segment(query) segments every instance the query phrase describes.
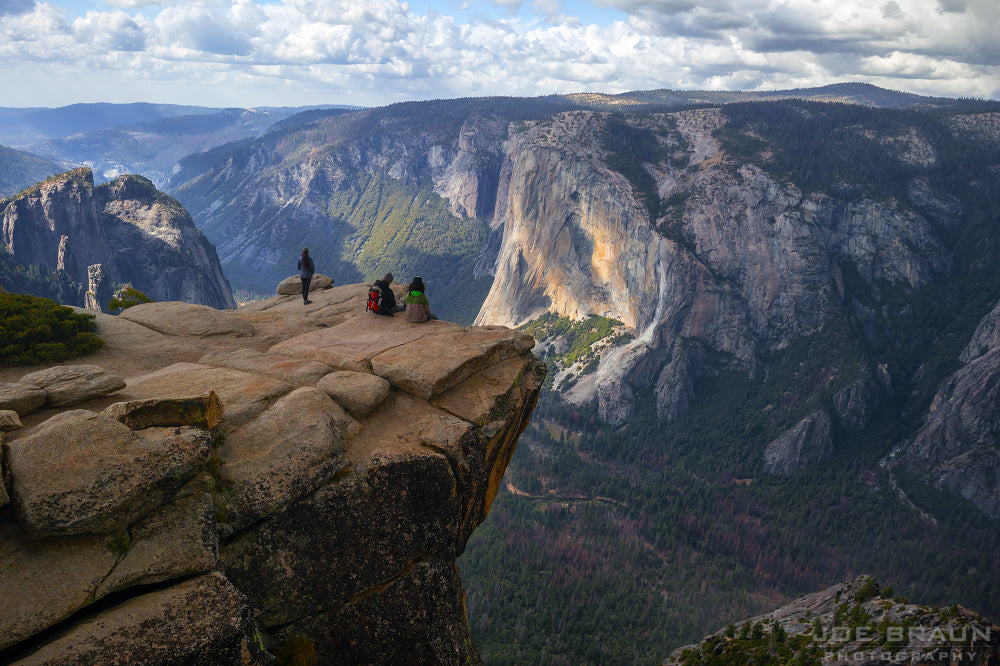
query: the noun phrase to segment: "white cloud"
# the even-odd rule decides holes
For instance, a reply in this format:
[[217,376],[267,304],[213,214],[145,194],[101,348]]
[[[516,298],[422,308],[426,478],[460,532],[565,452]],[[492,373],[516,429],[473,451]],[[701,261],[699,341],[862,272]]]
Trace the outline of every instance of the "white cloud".
[[[494,94],[533,95],[590,90],[617,92],[647,88],[762,88],[802,87],[846,80],[861,80],[914,92],[995,97],[1000,95],[1000,50],[994,27],[1000,23],[1000,4],[994,0],[783,0],[605,0],[606,4],[628,13],[627,19],[591,26],[570,17],[560,20],[568,5],[560,0],[487,0],[513,11],[502,19],[483,17],[460,21],[443,13],[418,14],[397,0],[295,0],[259,5],[250,0],[175,0],[137,11],[147,0],[113,0],[118,9],[90,12],[72,21],[56,5],[25,0],[0,0],[0,84],[23,81],[25,68],[39,68],[42,62],[51,85],[44,95],[76,94],[77,82],[100,70],[107,87],[94,90],[110,101],[144,99],[220,105],[299,104],[318,102],[377,104],[405,99]],[[28,97],[27,88],[21,105],[53,102]]]
[[168,6],[174,4],[173,0],[103,0],[108,4],[116,7],[125,9],[130,8],[137,8],[151,6]]
[[261,21],[265,17],[261,9],[248,0],[237,0],[231,3],[219,0],[203,0],[195,2],[169,7],[159,13],[150,29],[154,42],[163,54],[184,55],[181,57],[198,59],[198,54],[203,54],[212,59],[216,56],[249,56],[254,52],[253,38],[259,35]]
[[100,52],[113,52],[117,51],[136,52],[144,50],[146,46],[145,32],[130,15],[117,10],[116,12],[89,12],[83,17],[75,20],[72,25],[72,29],[78,42],[85,44]]

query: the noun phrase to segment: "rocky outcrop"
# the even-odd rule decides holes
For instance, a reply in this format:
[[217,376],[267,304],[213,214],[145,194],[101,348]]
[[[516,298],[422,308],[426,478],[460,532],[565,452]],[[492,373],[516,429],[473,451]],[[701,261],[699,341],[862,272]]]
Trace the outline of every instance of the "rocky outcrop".
[[[277,295],[298,295],[302,293],[302,284],[300,276],[292,276],[281,281],[276,288]],[[318,273],[313,275],[310,284],[310,291],[328,288],[332,286],[334,282],[333,278]]]
[[20,666],[66,663],[138,663],[151,665],[170,664],[271,664],[273,659],[258,641],[251,608],[244,597],[220,573],[211,573],[166,589],[138,596],[77,626],[33,654],[14,663]]
[[138,433],[121,423],[82,409],[68,411],[52,417],[20,438],[5,445],[12,481],[12,502],[20,524],[35,538],[56,535],[73,535],[87,532],[112,533],[123,529],[173,496],[181,485],[199,473],[207,462],[212,437],[204,430],[192,428],[149,428]]
[[815,465],[830,457],[833,452],[832,424],[829,415],[824,411],[819,411],[800,421],[797,425],[786,431],[768,445],[764,453],[764,470],[770,473],[788,476],[808,467]]
[[96,311],[104,311],[105,307],[102,304],[109,301],[112,293],[112,287],[108,282],[105,275],[102,264],[98,263],[87,266],[87,288],[85,294],[83,306],[86,309]]
[[880,391],[877,385],[866,372],[863,377],[849,384],[835,393],[833,397],[833,403],[834,411],[841,426],[854,430],[862,430],[869,424],[872,413],[879,403]]
[[125,382],[119,377],[105,371],[100,367],[89,365],[73,365],[71,366],[58,366],[24,375],[18,383],[30,389],[45,391],[45,406],[56,407],[74,405],[89,399],[110,394],[125,387]]
[[78,169],[44,181],[11,199],[0,200],[0,219],[2,223],[0,246],[6,248],[7,257],[16,265],[41,267],[43,273],[63,274],[79,286],[79,293],[86,292],[86,299],[68,304],[105,310],[116,284],[129,283],[156,301],[176,300],[218,307],[235,307],[228,282],[222,273],[214,248],[196,228],[190,217],[177,202],[156,190],[151,182],[140,176],[122,176],[104,185],[95,186],[90,169]]
[[72,365],[68,366],[56,366],[23,375],[16,383],[0,383],[0,409],[13,411],[22,416],[44,406],[55,407],[65,407],[111,394],[125,387],[125,382],[118,376],[94,365]]
[[5,432],[15,430],[22,427],[19,417],[19,415],[16,411],[6,409],[4,410],[0,410],[0,432]]
[[853,664],[872,666],[889,663],[911,665],[936,663],[988,665],[1000,658],[1000,625],[962,607],[936,608],[913,604],[882,592],[878,583],[868,575],[800,598],[768,614],[747,619],[707,637],[700,644],[677,649],[664,664],[677,665],[699,659],[713,658],[725,663],[749,663],[763,658],[782,663],[820,663],[842,666]]
[[973,503],[983,513],[995,519],[1000,519],[1000,455],[997,445],[1000,440],[1000,384],[1000,308],[999,304],[981,322],[959,357],[966,364],[947,378],[933,398],[924,423],[914,439],[894,459],[919,471],[935,486],[948,489]]
[[[144,663],[271,663],[274,655],[314,654],[319,663],[477,663],[455,561],[499,490],[501,479],[537,397],[545,367],[529,353],[534,340],[510,329],[464,327],[442,321],[419,324],[365,313],[366,285],[319,290],[308,307],[296,296],[279,296],[239,311],[217,312],[216,333],[208,336],[203,325],[165,327],[162,320],[183,320],[191,305],[159,302],[157,317],[97,317],[97,331],[108,343],[90,358],[113,374],[135,366],[114,398],[94,396],[68,411],[53,405],[31,415],[24,427],[4,434],[0,472],[8,471],[11,507],[0,508],[0,660],[20,664],[114,662],[121,653]],[[136,356],[155,341],[170,354],[153,358]]]

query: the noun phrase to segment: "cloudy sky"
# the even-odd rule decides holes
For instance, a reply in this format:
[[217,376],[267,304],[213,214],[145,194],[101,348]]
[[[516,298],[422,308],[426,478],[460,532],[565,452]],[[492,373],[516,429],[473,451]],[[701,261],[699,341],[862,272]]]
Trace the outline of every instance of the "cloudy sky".
[[1000,98],[1000,0],[410,0],[0,0],[0,106],[56,106],[78,102],[167,102],[221,106],[298,105],[326,103],[377,105],[403,100],[486,95],[534,95],[588,91],[613,93],[639,89],[781,89],[855,80],[922,94]]

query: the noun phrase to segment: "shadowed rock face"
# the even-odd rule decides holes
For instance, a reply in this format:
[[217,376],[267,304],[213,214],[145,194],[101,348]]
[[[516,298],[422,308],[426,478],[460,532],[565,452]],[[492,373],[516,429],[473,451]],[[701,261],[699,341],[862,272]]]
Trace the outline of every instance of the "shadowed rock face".
[[930,483],[959,495],[973,503],[983,513],[995,519],[1000,519],[1000,452],[997,447],[1000,436],[1000,325],[1000,303],[980,323],[970,341],[960,355],[963,366],[944,381],[933,399],[922,427],[915,438],[894,457],[896,462],[923,473]]
[[[441,321],[419,324],[365,313],[365,284],[316,290],[308,307],[297,295],[276,297],[245,309],[197,317],[195,325],[183,325],[187,305],[160,303],[125,320],[98,314],[97,327],[109,344],[87,360],[125,380],[125,387],[108,397],[96,392],[70,408],[36,406],[26,411],[22,427],[3,434],[0,478],[8,471],[9,507],[0,502],[0,661],[23,664],[113,662],[125,653],[146,663],[271,663],[274,655],[313,651],[320,664],[479,663],[465,616],[464,595],[455,563],[473,530],[485,518],[538,394],[546,367],[531,354],[532,338],[504,327],[465,327]],[[19,387],[14,370],[3,370],[0,379]],[[141,354],[155,344],[161,355]]]
[[822,410],[811,415],[781,435],[767,446],[764,455],[766,472],[788,476],[824,460],[833,454],[832,424],[828,415]]
[[223,275],[214,246],[208,242],[179,203],[156,190],[151,182],[140,176],[122,176],[106,184],[95,187],[90,169],[80,169],[49,179],[11,199],[0,199],[1,242],[14,264],[40,266],[44,273],[60,273],[76,286],[57,296],[66,304],[105,309],[117,284],[128,282],[157,302],[175,300],[221,308],[235,307],[228,280]]

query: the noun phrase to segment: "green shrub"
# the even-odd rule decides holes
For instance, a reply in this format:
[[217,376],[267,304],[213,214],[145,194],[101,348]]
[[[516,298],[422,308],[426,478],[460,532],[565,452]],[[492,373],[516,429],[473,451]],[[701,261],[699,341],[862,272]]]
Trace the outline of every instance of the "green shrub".
[[110,300],[109,305],[109,310],[113,312],[131,307],[140,304],[154,302],[146,294],[134,288],[130,285],[126,285],[120,289],[116,293]]
[[22,294],[0,293],[0,365],[22,365],[59,361],[95,351],[104,345],[104,341],[94,334],[94,315],[78,314],[68,307],[62,306],[49,299]]

